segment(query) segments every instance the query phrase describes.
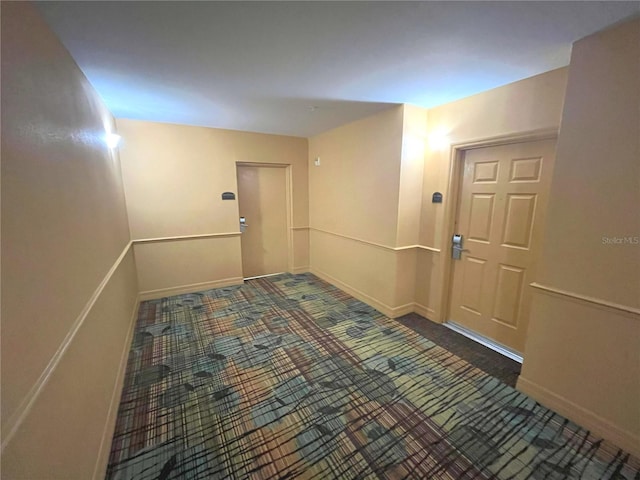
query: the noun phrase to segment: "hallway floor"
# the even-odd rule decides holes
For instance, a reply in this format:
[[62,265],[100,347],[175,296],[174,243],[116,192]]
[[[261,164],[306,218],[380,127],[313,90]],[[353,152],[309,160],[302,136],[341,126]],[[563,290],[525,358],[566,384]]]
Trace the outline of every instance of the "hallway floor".
[[521,364],[440,324],[430,321],[415,313],[395,319],[407,327],[471,364],[508,385],[515,387],[521,368]]
[[[472,347],[450,347],[456,341],[435,332],[433,341],[413,331],[426,321],[412,316],[394,321],[311,274],[282,275],[248,281],[242,285],[142,302],[129,359],[107,474],[108,479],[398,479],[403,478],[456,479],[640,479],[640,461],[558,415],[440,345],[481,355],[487,369],[492,355]],[[505,373],[500,365],[495,373]]]

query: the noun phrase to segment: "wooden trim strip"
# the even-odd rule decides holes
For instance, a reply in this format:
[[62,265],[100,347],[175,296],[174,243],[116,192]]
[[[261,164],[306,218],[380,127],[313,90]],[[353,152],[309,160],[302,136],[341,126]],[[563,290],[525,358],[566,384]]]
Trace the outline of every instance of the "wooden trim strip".
[[6,426],[3,430],[7,433],[3,436],[0,451],[4,451],[22,423],[27,417],[37,398],[49,380],[86,319],[88,315],[122,261],[128,253],[133,242],[129,241],[124,248],[122,252],[100,283],[76,318],[67,334],[41,374],[7,422]]
[[347,239],[361,243],[391,251],[400,251],[412,249],[416,248],[418,249],[422,249],[436,253],[440,253],[440,249],[432,247],[420,245],[412,245],[397,247],[393,247],[350,236],[317,228],[313,227],[307,227],[311,230],[335,236]]
[[532,142],[557,138],[559,130],[557,126],[550,127],[522,132],[516,132],[504,135],[465,140],[454,142],[450,145],[452,154],[456,155],[458,150],[468,150],[476,148],[481,148],[506,145],[516,143]]
[[[299,230],[312,230],[344,238],[361,243],[392,251],[400,251],[412,249],[421,249],[436,253],[441,253],[440,249],[433,247],[416,244],[398,247],[393,247],[333,232],[308,226],[302,226],[300,227],[290,227],[290,230],[298,231]],[[156,243],[161,242],[187,240],[191,239],[208,238],[233,237],[241,235],[241,232],[225,232],[223,233],[217,233],[190,235],[163,237],[136,239],[132,240],[132,244]]]
[[132,242],[134,244],[153,243],[171,241],[176,241],[194,239],[206,238],[227,237],[232,237],[241,235],[241,232],[225,232],[223,233],[211,233],[205,234],[185,235],[179,236],[159,237],[153,238],[133,239]]
[[637,316],[640,316],[640,309],[635,307],[620,304],[602,299],[565,290],[564,290],[534,282],[529,286],[544,292],[571,298],[583,302],[589,303],[595,305],[612,309],[626,313],[630,313]]
[[385,245],[346,235],[317,228],[313,227],[309,227],[310,230],[319,232],[339,237],[347,239],[368,245],[376,247],[387,250],[394,251],[394,247],[392,247]]
[[416,245],[413,247],[420,249],[421,249],[435,253],[441,253],[441,249],[427,246],[421,245]]

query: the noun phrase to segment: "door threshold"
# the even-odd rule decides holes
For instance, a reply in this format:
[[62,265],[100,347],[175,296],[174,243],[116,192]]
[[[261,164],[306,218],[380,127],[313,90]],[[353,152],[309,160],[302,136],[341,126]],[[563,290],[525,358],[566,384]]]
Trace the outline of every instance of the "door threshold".
[[491,339],[466,328],[448,319],[443,325],[448,328],[456,332],[501,354],[521,364],[523,363],[523,357],[517,352],[508,347],[498,343]]
[[256,279],[261,278],[269,277],[279,275],[286,273],[287,272],[278,272],[276,273],[261,275],[250,277],[243,278],[244,281]]

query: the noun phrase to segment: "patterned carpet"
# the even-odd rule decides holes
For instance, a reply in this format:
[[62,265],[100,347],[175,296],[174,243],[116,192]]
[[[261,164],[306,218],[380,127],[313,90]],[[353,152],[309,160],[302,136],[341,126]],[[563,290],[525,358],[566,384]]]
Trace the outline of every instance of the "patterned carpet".
[[131,350],[107,474],[108,479],[404,479],[640,479],[640,460],[603,441],[405,327],[310,274],[278,276],[253,280],[243,285],[143,302]]

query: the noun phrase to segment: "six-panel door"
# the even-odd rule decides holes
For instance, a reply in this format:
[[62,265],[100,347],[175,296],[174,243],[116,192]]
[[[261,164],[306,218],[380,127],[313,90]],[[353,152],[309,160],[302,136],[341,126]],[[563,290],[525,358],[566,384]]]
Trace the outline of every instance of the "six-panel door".
[[530,297],[529,286],[535,274],[535,260],[539,250],[554,159],[555,140],[540,141],[466,150],[455,231],[463,235],[464,251],[460,260],[452,260],[451,304],[449,319],[518,352],[524,352]]

